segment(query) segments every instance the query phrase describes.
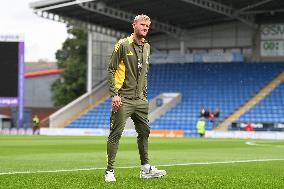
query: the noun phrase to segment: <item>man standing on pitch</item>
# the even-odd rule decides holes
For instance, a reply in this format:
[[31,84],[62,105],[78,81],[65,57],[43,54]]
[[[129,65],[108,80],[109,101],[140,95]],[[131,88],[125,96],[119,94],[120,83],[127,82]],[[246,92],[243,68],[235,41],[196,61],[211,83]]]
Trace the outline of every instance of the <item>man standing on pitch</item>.
[[145,39],[147,35],[151,22],[149,17],[145,15],[139,15],[134,18],[132,26],[134,31],[129,37],[119,40],[115,46],[114,50],[110,59],[108,70],[110,93],[112,100],[112,109],[110,117],[110,132],[107,143],[107,153],[108,163],[105,178],[106,182],[116,181],[114,173],[114,162],[122,132],[123,132],[127,118],[131,117],[135,125],[136,132],[138,133],[137,140],[141,163],[140,178],[158,178],[164,176],[167,172],[163,170],[159,170],[153,166],[149,166],[148,151],[148,139],[150,132],[148,120],[148,106],[149,106],[147,98],[147,75],[149,67],[149,62],[150,46]]

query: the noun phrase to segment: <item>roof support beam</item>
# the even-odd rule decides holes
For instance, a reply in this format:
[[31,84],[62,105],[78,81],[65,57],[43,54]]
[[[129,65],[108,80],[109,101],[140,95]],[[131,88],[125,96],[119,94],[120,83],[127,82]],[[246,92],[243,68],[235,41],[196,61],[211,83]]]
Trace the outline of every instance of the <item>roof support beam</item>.
[[284,11],[284,9],[276,9],[272,10],[256,10],[246,11],[240,14],[261,14],[270,13],[272,15],[276,13],[283,13]]
[[[35,4],[30,4],[30,7],[33,8],[35,13],[45,18],[49,17],[42,16],[42,14],[52,15],[53,14],[48,11],[50,11],[54,9],[60,8],[68,6],[77,5],[86,10],[97,13],[101,14],[117,19],[131,23],[133,22],[133,18],[137,15],[132,14],[128,12],[113,8],[106,6],[103,1],[91,0],[77,0],[69,2],[68,2],[55,5],[49,6],[42,8],[36,8]],[[180,40],[182,36],[189,32],[188,31],[188,30],[183,29],[170,24],[157,21],[158,20],[151,19],[151,29],[156,30],[154,31],[165,33],[171,36]],[[89,25],[87,24],[89,23],[65,17],[64,16],[64,20],[69,23],[73,22],[73,25]],[[103,31],[107,31],[109,32],[103,33],[108,35],[108,33],[116,33],[113,31],[110,32],[111,29],[105,27],[99,26],[95,26],[96,30],[100,31],[99,32]],[[121,37],[126,36],[124,35],[126,34],[121,32]],[[100,28],[105,28],[103,29]]]
[[263,0],[257,3],[253,4],[252,4],[238,10],[237,9],[237,14],[239,14],[251,9],[255,8],[262,5],[270,2],[274,0]]
[[114,37],[119,38],[125,37],[127,35],[126,33],[115,30],[101,26],[97,25],[89,24],[89,23],[73,19],[61,16],[51,13],[43,11],[37,11],[34,13],[41,17],[59,22],[65,23],[69,25],[71,25],[78,28],[85,29],[85,30],[99,33]]
[[233,8],[228,6],[221,3],[216,2],[211,0],[181,0],[187,3],[192,4],[197,6],[217,13],[222,14],[231,18],[240,20],[242,22],[250,26],[251,27],[255,27],[252,16],[248,15],[242,15],[234,14],[238,11],[237,10]]
[[[89,3],[84,3],[80,4],[81,7],[88,11],[97,13],[120,20],[131,23],[133,22],[133,19],[136,15],[133,14],[128,12],[113,8],[108,6],[102,2],[87,2]],[[177,38],[180,38],[181,35],[187,31],[178,27],[165,23],[163,23],[153,19],[151,19],[151,29],[152,29],[156,31],[168,34]]]
[[[92,1],[96,1],[94,0],[77,0],[69,2],[60,3],[60,0],[58,0],[58,2],[59,4],[52,5],[48,6],[45,5],[47,5],[45,1],[43,1],[32,3],[29,4],[30,8],[34,9],[36,11],[48,11],[54,9],[70,6]],[[41,7],[39,6],[44,6],[44,8],[38,8],[36,7]]]

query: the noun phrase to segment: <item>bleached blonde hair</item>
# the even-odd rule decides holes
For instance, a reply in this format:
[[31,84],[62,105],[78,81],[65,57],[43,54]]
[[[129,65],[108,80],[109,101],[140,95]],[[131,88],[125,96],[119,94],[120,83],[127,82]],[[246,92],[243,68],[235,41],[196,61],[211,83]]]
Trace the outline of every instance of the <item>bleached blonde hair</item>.
[[135,17],[133,21],[133,23],[135,23],[139,20],[142,20],[150,22],[148,23],[151,24],[151,21],[149,16],[142,14],[140,15],[135,16]]

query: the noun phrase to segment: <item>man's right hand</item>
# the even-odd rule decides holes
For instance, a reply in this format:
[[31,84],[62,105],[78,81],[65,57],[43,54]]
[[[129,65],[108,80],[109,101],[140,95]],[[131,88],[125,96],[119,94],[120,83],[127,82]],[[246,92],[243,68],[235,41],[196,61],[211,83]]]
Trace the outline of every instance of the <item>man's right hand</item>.
[[122,104],[121,97],[119,96],[113,96],[112,99],[112,108],[114,112],[117,112],[119,108],[120,108]]

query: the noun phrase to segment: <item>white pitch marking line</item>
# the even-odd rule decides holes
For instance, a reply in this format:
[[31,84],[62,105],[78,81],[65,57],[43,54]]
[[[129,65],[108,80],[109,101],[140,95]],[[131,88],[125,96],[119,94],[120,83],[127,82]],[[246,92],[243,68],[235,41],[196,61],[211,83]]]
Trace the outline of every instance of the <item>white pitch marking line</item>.
[[[279,161],[284,161],[284,159],[257,159],[253,160],[244,160],[228,161],[210,162],[195,162],[187,163],[173,164],[169,164],[157,165],[157,167],[162,167],[181,166],[200,165],[222,164],[228,164],[241,163],[260,162]],[[85,171],[98,170],[104,170],[107,168],[103,167],[105,168],[87,168],[75,169],[51,170],[33,171],[14,172],[0,172],[0,176],[3,175],[25,174],[46,173],[69,172]],[[128,166],[124,167],[115,167],[118,169],[125,169],[138,168],[141,166]]]
[[284,145],[279,145],[265,144],[258,144],[254,142],[248,141],[246,142],[245,143],[245,144],[253,146],[258,146],[273,147],[284,147]]

